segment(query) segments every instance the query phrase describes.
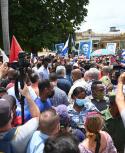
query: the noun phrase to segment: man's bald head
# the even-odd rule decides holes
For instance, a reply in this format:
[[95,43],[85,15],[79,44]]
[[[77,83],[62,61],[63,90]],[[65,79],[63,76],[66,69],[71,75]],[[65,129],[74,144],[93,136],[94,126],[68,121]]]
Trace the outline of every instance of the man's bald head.
[[108,66],[104,66],[102,69],[103,75],[107,75],[111,72],[111,68]]
[[72,70],[72,76],[73,82],[77,80],[82,78],[82,73],[80,69],[76,69]]
[[51,109],[45,111],[41,113],[40,118],[40,128],[41,132],[42,132],[48,135],[51,135],[55,133],[55,131],[58,131],[59,129],[59,124],[60,120],[59,122],[59,116],[57,114],[55,109],[51,108]]

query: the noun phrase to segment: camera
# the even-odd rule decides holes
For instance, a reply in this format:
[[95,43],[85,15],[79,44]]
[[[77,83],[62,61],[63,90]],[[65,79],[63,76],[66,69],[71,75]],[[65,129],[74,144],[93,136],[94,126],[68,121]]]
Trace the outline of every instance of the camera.
[[24,52],[20,52],[18,55],[18,65],[19,69],[21,69],[26,68],[30,66],[30,63],[27,58],[28,58],[28,54]]

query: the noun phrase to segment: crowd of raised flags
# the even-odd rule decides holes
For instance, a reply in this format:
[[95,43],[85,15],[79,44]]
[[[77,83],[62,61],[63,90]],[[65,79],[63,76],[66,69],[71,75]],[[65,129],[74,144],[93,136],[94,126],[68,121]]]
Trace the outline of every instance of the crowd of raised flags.
[[[77,50],[76,48],[76,44],[72,36],[69,35],[64,45],[64,43],[55,44],[55,50],[54,52],[60,56],[64,57],[68,57],[69,49],[69,45],[71,48],[71,54],[74,53],[74,55],[81,56],[82,56],[86,59],[90,60],[92,56],[93,57],[97,57],[106,55],[106,56],[110,55],[114,55],[113,56],[117,54],[116,51],[116,43],[107,43],[107,45],[105,49],[100,49],[93,51],[92,45],[93,47],[92,40],[81,40],[77,43],[79,43],[79,46]],[[14,35],[12,38],[12,39],[10,51],[9,55],[9,59],[6,55],[5,52],[0,49],[0,53],[3,57],[3,62],[9,62],[11,63],[18,60],[18,55],[20,51],[24,51],[23,50],[18,42],[15,37]],[[120,59],[122,64],[125,64],[125,49],[121,50]],[[33,54],[31,52],[31,59],[33,58]],[[70,39],[71,41],[71,46],[70,43]]]

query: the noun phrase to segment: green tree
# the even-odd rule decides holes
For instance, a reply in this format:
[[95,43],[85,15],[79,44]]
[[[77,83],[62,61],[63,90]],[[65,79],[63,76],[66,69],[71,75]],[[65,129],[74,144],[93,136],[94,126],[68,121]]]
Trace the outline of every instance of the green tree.
[[21,45],[23,49],[33,51],[35,52],[39,50],[43,47],[46,47],[50,49],[52,48],[54,43],[65,42],[69,34],[70,33],[74,33],[76,27],[80,25],[83,20],[84,22],[84,17],[87,16],[87,11],[86,7],[88,4],[88,0],[9,0],[9,8],[10,30],[10,36],[15,35]]

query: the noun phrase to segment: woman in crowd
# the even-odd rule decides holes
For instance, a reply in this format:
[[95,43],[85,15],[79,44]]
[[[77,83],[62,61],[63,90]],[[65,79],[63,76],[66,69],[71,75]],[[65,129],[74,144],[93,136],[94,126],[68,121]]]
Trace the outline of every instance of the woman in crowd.
[[92,113],[89,113],[86,119],[85,125],[86,133],[86,139],[79,145],[80,151],[82,153],[117,153],[116,149],[113,143],[112,139],[108,133],[101,130],[103,128],[104,122],[103,118],[102,117],[99,113],[95,112],[90,112]]

